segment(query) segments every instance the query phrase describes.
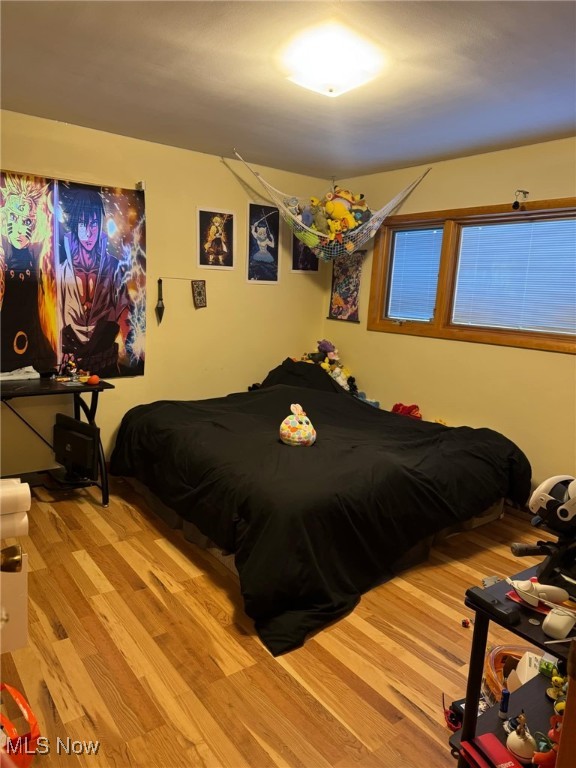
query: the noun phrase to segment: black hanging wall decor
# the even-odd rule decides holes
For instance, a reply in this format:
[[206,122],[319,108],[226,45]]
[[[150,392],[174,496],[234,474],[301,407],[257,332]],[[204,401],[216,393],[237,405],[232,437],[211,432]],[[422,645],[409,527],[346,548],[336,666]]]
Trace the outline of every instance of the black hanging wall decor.
[[157,316],[158,324],[160,324],[162,320],[164,314],[165,308],[163,300],[163,291],[162,280],[160,277],[158,280],[158,298],[155,310]]

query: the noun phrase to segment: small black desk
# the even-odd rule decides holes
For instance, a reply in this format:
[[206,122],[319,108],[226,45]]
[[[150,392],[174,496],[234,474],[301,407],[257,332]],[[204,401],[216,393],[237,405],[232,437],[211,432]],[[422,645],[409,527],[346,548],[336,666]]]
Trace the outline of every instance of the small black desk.
[[[455,733],[449,740],[450,746],[457,751],[461,742],[471,740],[478,733],[495,732],[504,743],[505,738],[501,720],[497,717],[498,704],[478,718],[477,713],[482,681],[489,625],[492,621],[535,646],[547,651],[559,659],[567,659],[569,643],[546,646],[545,642],[550,639],[544,633],[539,625],[530,624],[529,618],[543,619],[544,617],[527,608],[520,607],[521,615],[520,622],[514,626],[507,626],[467,597],[464,604],[475,611],[475,616],[463,724],[461,730]],[[545,697],[545,690],[550,684],[540,675],[531,680],[511,695],[510,704],[511,709],[526,709],[529,725],[531,712],[537,719],[543,719],[545,726],[551,713]],[[488,594],[503,601],[509,601],[505,594],[513,588],[503,579],[485,590]],[[527,580],[536,575],[536,566],[512,576],[512,580]],[[459,768],[465,768],[469,764],[460,756],[458,763]]]
[[[97,409],[99,392],[109,389],[114,389],[114,385],[104,381],[94,385],[89,385],[78,381],[64,382],[53,379],[40,378],[27,380],[0,381],[0,387],[1,401],[30,429],[49,447],[54,448],[18,411],[9,401],[18,398],[24,398],[41,396],[72,395],[74,403],[74,418],[80,419],[82,413],[88,422],[95,425],[95,418]],[[98,460],[100,483],[87,483],[99,485],[102,492],[102,506],[108,506],[109,498],[108,476],[103,448],[100,440]],[[90,394],[91,398],[89,404],[82,398],[83,394]]]

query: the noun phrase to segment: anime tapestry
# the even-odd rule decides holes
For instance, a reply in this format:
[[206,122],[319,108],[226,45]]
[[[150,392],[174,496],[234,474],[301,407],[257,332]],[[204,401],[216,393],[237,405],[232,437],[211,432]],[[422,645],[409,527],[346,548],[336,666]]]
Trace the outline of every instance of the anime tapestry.
[[347,256],[334,258],[333,265],[332,283],[329,314],[328,319],[335,319],[353,322],[359,322],[359,310],[358,306],[362,263],[366,254],[365,249]]
[[6,372],[31,366],[40,373],[61,372],[68,364],[79,371],[107,377],[143,375],[145,352],[145,316],[146,252],[144,192],[78,184],[9,172],[0,172],[0,283],[1,371]]

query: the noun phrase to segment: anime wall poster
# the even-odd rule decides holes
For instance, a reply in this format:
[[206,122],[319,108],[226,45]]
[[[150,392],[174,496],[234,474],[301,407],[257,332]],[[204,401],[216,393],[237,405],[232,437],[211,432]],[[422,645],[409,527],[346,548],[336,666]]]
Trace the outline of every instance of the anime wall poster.
[[302,273],[307,272],[318,272],[319,268],[319,261],[317,256],[313,253],[309,247],[293,234],[292,237],[292,272]]
[[279,209],[275,207],[255,204],[249,204],[248,241],[248,281],[262,283],[279,283]]
[[0,359],[2,372],[31,367],[41,371],[51,369],[57,364],[58,342],[56,266],[54,243],[54,182],[44,178],[0,171],[0,310],[1,340]]
[[336,258],[333,262],[332,285],[328,319],[334,319],[352,322],[359,322],[359,309],[358,305],[362,264],[366,254],[365,249],[349,255]]
[[144,195],[143,191],[67,183],[59,183],[56,188],[56,208],[58,215],[58,279],[61,335],[61,363],[73,361],[80,369],[106,377],[143,374],[144,368],[146,322],[145,318],[146,246]]
[[146,245],[144,192],[48,180],[3,171],[0,186],[2,249],[1,259],[2,295],[1,316],[2,372],[30,365],[40,372],[61,371],[69,363],[77,369],[107,378],[144,373],[146,323]]
[[198,252],[198,266],[222,269],[234,269],[234,215],[229,212],[210,210],[198,209],[198,231],[199,235]]

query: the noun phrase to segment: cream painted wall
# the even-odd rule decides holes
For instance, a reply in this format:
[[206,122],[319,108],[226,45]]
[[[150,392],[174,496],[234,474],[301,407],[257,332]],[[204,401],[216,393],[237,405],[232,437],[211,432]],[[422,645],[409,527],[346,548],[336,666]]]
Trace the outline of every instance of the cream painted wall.
[[[363,268],[360,300],[360,325],[328,320],[324,322],[323,335],[338,346],[342,358],[356,374],[360,388],[389,409],[397,402],[418,403],[426,420],[441,419],[452,425],[486,426],[501,432],[516,442],[525,452],[532,464],[534,481],[538,483],[550,476],[564,473],[576,475],[576,356],[570,355],[366,331],[372,257],[370,250]],[[576,196],[576,139],[566,139],[432,164],[432,170],[398,212],[407,213],[513,202],[515,189],[528,189],[531,200]],[[373,208],[379,207],[420,174],[421,167],[340,181],[347,188],[363,193]]]
[[[98,415],[105,450],[109,456],[121,417],[132,406],[161,398],[191,399],[212,397],[245,390],[288,355],[298,356],[313,347],[321,332],[322,318],[318,308],[323,304],[330,278],[329,266],[323,263],[318,274],[291,273],[291,241],[289,231],[282,226],[279,285],[248,284],[246,277],[248,202],[266,202],[261,185],[239,161],[225,163],[219,158],[6,111],[1,116],[1,166],[5,169],[89,183],[132,187],[142,179],[146,185],[148,305],[145,376],[114,380],[115,390],[101,394]],[[197,207],[236,212],[236,269],[224,271],[197,268]],[[1,474],[18,474],[54,465],[51,451],[2,405]],[[37,398],[13,402],[49,441],[55,411],[69,411],[68,398]],[[163,287],[166,312],[159,327],[154,316],[158,278],[172,276],[207,280],[207,309],[194,310],[188,281],[166,280]],[[304,197],[312,190],[324,189],[327,182],[271,169],[259,169],[274,186]]]

